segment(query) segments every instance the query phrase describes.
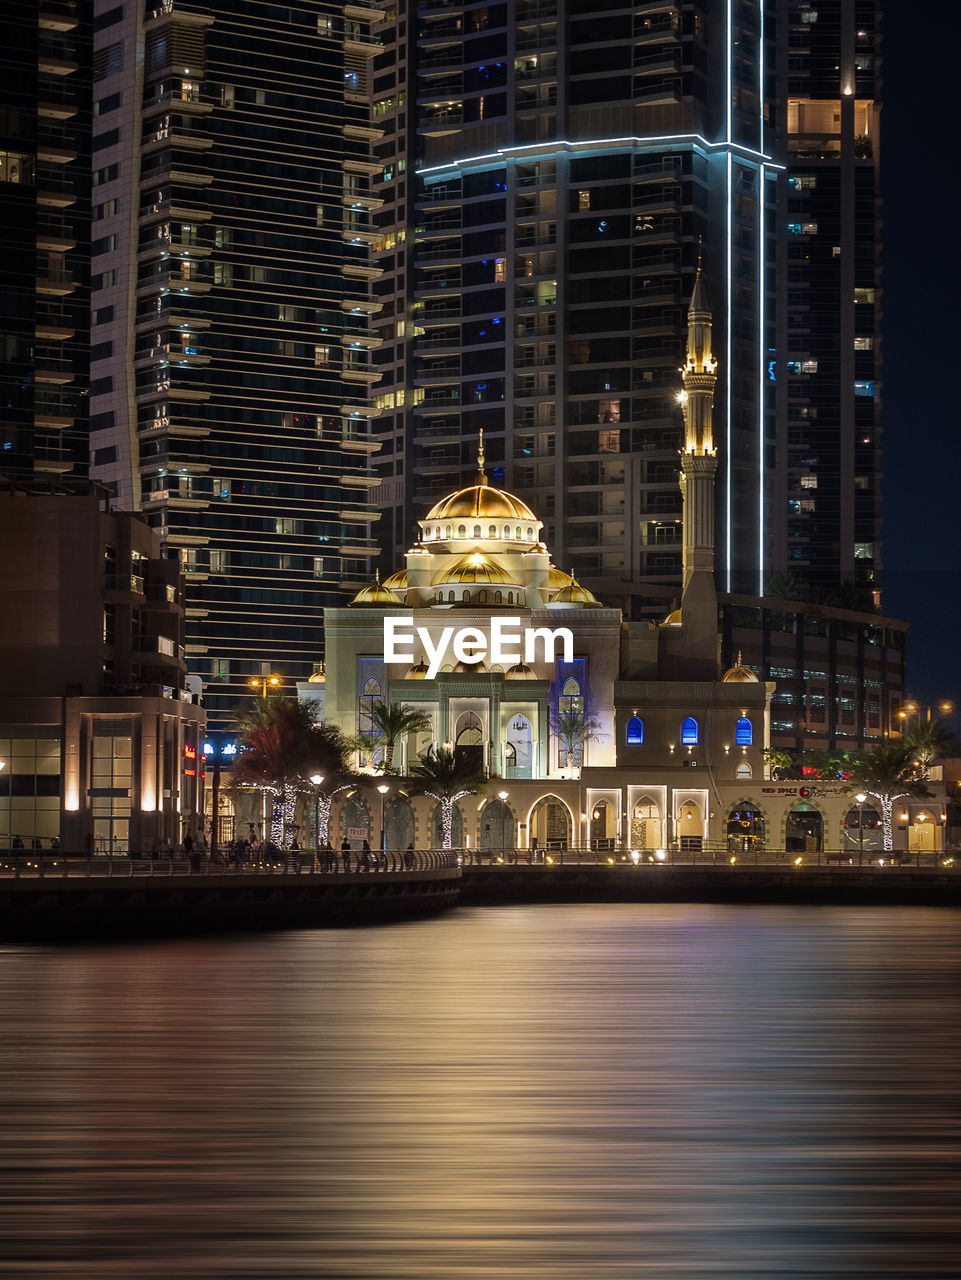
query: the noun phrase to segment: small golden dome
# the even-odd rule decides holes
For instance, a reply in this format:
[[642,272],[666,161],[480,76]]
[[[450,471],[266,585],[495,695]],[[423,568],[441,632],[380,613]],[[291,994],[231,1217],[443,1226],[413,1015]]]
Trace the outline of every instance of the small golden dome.
[[516,680],[526,680],[537,679],[537,675],[531,667],[525,663],[518,663],[508,668],[505,674],[505,679]]
[[722,683],[760,683],[759,677],[750,669],[742,665],[742,653],[738,651],[736,665],[728,669],[722,676]]
[[580,585],[571,573],[568,583],[551,596],[549,603],[553,605],[569,605],[581,607],[601,607],[600,603],[590,590]]
[[361,589],[350,602],[350,606],[379,607],[402,606],[404,601],[384,585],[380,583],[378,570],[375,575],[375,582]]
[[559,569],[555,565],[550,565],[548,576],[548,590],[553,593],[561,590],[573,584],[574,580],[572,576]]
[[457,674],[472,674],[488,673],[489,669],[483,661],[470,664],[460,661],[453,666],[453,672]]
[[680,608],[678,608],[668,615],[662,624],[664,626],[678,626],[682,625],[682,612]]
[[434,577],[432,586],[461,584],[502,585],[516,587],[520,585],[510,573],[482,552],[472,552],[462,558],[449,568],[438,572]]
[[325,663],[321,662],[318,669],[311,674],[308,678],[308,683],[325,683],[326,679],[325,668]]
[[428,671],[428,666],[422,654],[417,663],[410,668],[405,675],[405,679],[426,679]]
[[394,573],[384,581],[383,586],[387,589],[394,592],[407,590],[408,586],[407,572],[406,567]]

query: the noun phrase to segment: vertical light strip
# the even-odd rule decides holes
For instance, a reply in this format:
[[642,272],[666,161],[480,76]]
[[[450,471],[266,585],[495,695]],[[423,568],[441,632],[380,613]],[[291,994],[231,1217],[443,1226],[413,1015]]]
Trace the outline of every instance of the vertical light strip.
[[765,279],[766,272],[765,251],[765,169],[762,163],[758,168],[758,318],[757,333],[758,355],[758,595],[764,595],[765,510],[765,397],[766,389],[765,374],[766,370]]
[[729,143],[733,142],[733,50],[734,46],[733,37],[733,0],[727,0],[726,7],[726,97],[725,111],[726,129],[726,141]]
[[733,157],[729,150],[725,156],[727,189],[727,234],[726,293],[725,301],[726,317],[726,339],[725,362],[726,390],[725,489],[726,526],[725,567],[726,591],[732,591],[733,520],[732,493],[733,414],[732,405],[733,381],[733,273],[734,251],[733,222]]
[[[759,111],[759,152],[764,153],[764,133],[765,79],[765,35],[764,28],[765,0],[760,0],[759,8],[760,16],[758,87]],[[762,180],[762,190],[764,185]]]

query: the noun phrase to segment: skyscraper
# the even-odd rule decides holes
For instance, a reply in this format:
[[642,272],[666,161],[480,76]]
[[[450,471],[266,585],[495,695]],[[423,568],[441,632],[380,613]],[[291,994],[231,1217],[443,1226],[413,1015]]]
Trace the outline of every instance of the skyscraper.
[[[428,1],[388,10],[374,72],[374,117],[383,129],[379,256],[388,269],[373,289],[382,296],[379,403],[385,448],[381,465],[406,526],[469,465],[482,426],[495,475],[537,504],[561,562],[632,613],[647,611],[680,586],[680,511],[677,484],[681,415],[675,400],[699,241],[715,315],[715,341],[723,372],[716,394],[718,589],[761,595],[772,575],[789,568],[820,587],[856,577],[867,585],[877,568],[877,388],[876,270],[877,4],[727,3],[588,4],[586,0],[517,0],[489,5]],[[817,232],[788,200],[822,208]],[[813,103],[823,98],[830,121],[811,146],[823,122]]]
[[0,262],[0,474],[22,482],[36,477],[87,474],[88,297],[90,154],[90,6],[67,0],[14,0],[4,6],[4,39],[0,54],[0,224],[3,228],[3,253]]
[[314,0],[295,9],[258,0],[164,0],[118,6],[95,0],[96,171],[91,419],[94,475],[114,486],[120,507],[140,509],[187,572],[188,664],[206,683],[207,707],[216,722],[268,671],[287,681],[306,677],[321,655],[322,606],[364,581],[373,549],[370,456],[379,447],[369,428],[368,387],[378,376],[370,361],[368,284],[380,271],[370,266],[371,142],[378,134],[369,121],[370,22],[379,12],[367,4]]

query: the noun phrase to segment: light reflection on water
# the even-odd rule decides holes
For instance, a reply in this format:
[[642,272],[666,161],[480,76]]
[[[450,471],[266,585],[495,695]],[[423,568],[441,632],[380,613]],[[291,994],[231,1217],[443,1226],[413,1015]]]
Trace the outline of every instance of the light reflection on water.
[[586,1280],[635,1277],[664,1280],[957,1277],[961,1044],[961,913],[925,910],[592,905],[472,910],[401,926],[94,948],[0,950],[0,1161],[5,1189],[0,1210],[0,1273],[20,1277],[198,1277]]

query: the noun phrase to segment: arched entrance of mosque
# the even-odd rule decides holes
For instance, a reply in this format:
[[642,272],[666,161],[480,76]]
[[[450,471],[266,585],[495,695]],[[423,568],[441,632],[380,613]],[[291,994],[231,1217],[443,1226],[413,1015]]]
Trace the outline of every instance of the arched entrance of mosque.
[[634,805],[631,817],[631,848],[635,850],[653,850],[663,846],[661,809],[659,805],[649,796],[643,796]]
[[415,821],[412,807],[407,797],[401,796],[393,799],[386,807],[384,824],[385,828],[386,848],[390,850],[405,850],[415,841]]
[[742,802],[731,809],[727,819],[727,839],[728,851],[733,854],[751,854],[764,850],[766,835],[765,817],[758,807],[748,801]]
[[480,718],[473,712],[465,712],[457,720],[455,730],[455,756],[469,764],[479,772],[483,770],[484,761],[483,728]]
[[941,844],[941,829],[933,814],[927,810],[921,810],[914,814],[908,833],[909,837],[908,846],[911,853],[922,853],[939,851]]
[[479,847],[486,850],[513,850],[516,845],[516,829],[514,815],[509,805],[500,799],[496,798],[489,801],[484,807],[480,817]]
[[617,818],[610,805],[606,800],[598,800],[593,804],[590,816],[590,848],[605,851],[613,848],[615,843]]
[[786,819],[785,836],[785,850],[789,853],[820,853],[823,848],[823,817],[819,810],[808,802],[798,802],[789,812]]
[[[459,806],[455,803],[452,810],[451,835],[451,848],[459,849],[464,847],[464,826],[463,815]],[[435,805],[431,818],[431,848],[440,850],[443,846],[443,810],[439,802]]]
[[513,714],[508,723],[505,741],[505,777],[510,778],[532,778],[532,730],[531,723],[527,716],[521,713]]
[[529,830],[530,846],[542,850],[561,850],[570,848],[573,842],[573,818],[568,806],[556,796],[550,795],[539,799],[532,808],[529,820]]
[[677,841],[681,852],[697,852],[701,850],[703,842],[703,816],[697,804],[692,800],[686,800],[680,807],[677,814],[676,831]]

